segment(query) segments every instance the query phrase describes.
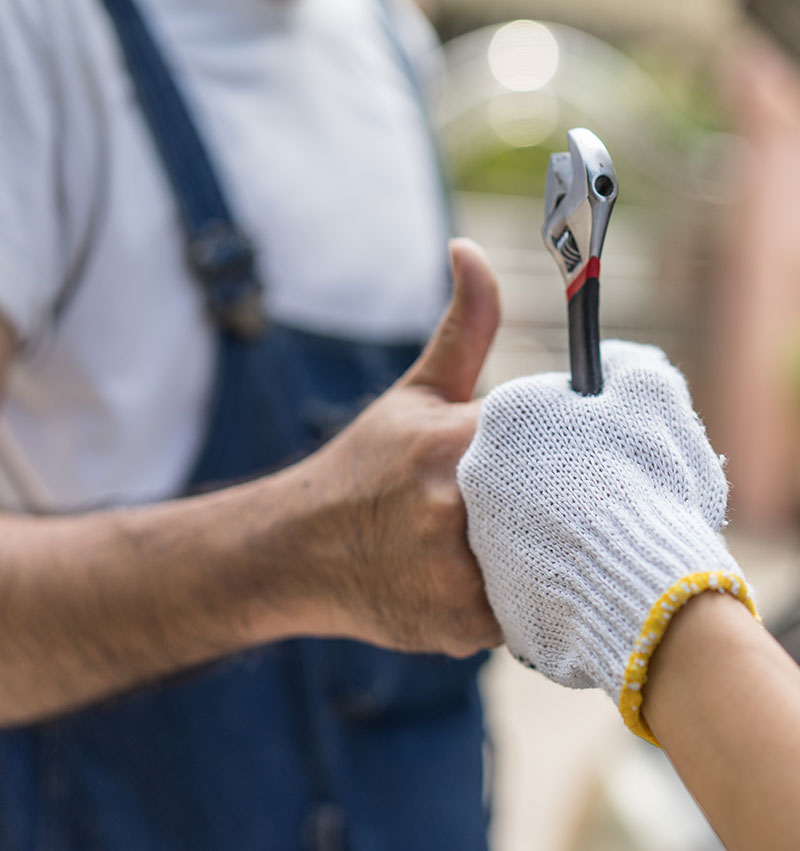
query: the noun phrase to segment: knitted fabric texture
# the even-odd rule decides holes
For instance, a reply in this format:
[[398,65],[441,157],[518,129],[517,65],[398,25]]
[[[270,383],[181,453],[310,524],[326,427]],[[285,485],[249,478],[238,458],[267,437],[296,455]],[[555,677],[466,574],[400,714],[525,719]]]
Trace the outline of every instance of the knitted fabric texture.
[[488,596],[511,653],[558,683],[575,688],[601,687],[616,701],[628,726],[646,739],[655,741],[638,713],[649,659],[674,612],[693,595],[709,588],[734,594],[756,614],[753,597],[718,531],[724,525],[728,487],[721,460],[712,450],[681,373],[654,347],[610,340],[602,345],[605,387],[597,397],[582,397],[571,389],[568,374],[548,374],[514,380],[495,389],[485,400],[476,434],[458,467],[458,480],[467,508],[469,541],[484,574]]

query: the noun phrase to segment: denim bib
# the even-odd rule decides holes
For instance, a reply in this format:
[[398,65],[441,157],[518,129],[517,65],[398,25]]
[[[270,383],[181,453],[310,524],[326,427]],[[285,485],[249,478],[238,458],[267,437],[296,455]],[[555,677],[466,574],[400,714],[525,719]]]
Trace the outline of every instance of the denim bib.
[[[487,819],[482,761],[483,728],[475,675],[483,656],[460,662],[438,656],[404,655],[341,640],[295,640],[264,647],[53,721],[0,735],[0,851],[345,851],[485,851]],[[414,360],[418,347],[361,345],[275,327],[258,346],[227,338],[220,353],[218,390],[206,444],[191,484],[199,486],[276,468],[307,453],[354,415],[368,397],[379,392]]]

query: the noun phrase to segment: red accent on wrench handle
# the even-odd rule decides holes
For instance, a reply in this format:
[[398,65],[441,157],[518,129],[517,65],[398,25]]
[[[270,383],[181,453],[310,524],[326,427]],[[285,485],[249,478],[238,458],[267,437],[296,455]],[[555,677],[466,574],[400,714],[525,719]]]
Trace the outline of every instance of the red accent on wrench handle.
[[573,293],[568,303],[568,323],[570,358],[573,390],[585,396],[598,395],[602,390],[603,383],[600,356],[599,309],[599,278],[589,276],[578,290]]

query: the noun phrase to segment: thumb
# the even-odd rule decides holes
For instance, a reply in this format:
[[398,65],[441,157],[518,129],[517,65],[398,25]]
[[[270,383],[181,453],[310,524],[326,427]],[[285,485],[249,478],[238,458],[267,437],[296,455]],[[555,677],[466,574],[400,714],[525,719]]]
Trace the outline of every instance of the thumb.
[[454,285],[452,298],[445,314],[424,350],[400,382],[408,386],[422,386],[430,388],[450,402],[468,402],[472,397],[477,379],[500,321],[500,309],[497,283],[488,259],[482,248],[470,240],[461,238],[450,241],[450,254]]

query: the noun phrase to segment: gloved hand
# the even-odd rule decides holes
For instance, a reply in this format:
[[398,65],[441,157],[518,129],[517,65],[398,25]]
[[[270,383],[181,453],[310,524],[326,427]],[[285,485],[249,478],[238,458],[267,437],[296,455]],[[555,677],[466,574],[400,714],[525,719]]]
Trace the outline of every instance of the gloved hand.
[[485,400],[476,435],[458,467],[458,481],[467,507],[469,541],[481,567],[491,604],[512,654],[558,683],[576,688],[601,687],[614,699],[630,729],[656,743],[639,712],[649,660],[674,613],[694,595],[709,588],[733,594],[757,616],[753,595],[718,532],[725,519],[728,488],[720,458],[714,453],[692,405],[685,379],[658,348],[611,340],[602,346],[605,385],[599,397],[583,397],[572,391],[568,374],[548,374],[514,380],[495,389]]

